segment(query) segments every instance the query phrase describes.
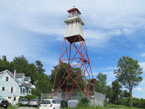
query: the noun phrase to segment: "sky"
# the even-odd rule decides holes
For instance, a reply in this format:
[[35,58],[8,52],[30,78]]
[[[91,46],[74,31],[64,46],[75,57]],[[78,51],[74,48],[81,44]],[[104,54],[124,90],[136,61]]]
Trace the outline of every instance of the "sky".
[[[8,60],[12,61],[14,57],[24,55],[27,60],[31,63],[35,63],[36,60],[40,60],[44,66],[47,75],[51,75],[51,69],[52,71],[54,66],[58,64],[60,54],[64,36],[66,26],[64,22],[67,18],[68,15],[67,10],[71,9],[74,5],[80,10],[82,14],[82,18],[85,24],[83,30],[84,28],[84,34],[89,56],[94,77],[100,72],[107,75],[107,85],[111,85],[112,81],[116,79],[113,73],[117,66],[118,60],[123,56],[129,56],[138,61],[140,65],[143,69],[142,77],[145,78],[145,14],[145,0],[68,0],[17,0],[0,0],[0,57],[6,55]],[[133,89],[133,96],[140,98],[145,98],[145,81],[144,79],[138,86]]]

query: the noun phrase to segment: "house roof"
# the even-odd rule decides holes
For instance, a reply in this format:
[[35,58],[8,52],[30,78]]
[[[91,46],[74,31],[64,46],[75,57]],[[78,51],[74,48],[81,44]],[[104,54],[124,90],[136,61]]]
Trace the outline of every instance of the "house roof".
[[[25,82],[22,83],[17,79],[20,78],[25,75],[23,74],[25,73],[16,73],[16,77],[15,80],[19,85],[24,86],[28,88],[32,88],[32,84],[30,83],[23,83]],[[14,73],[13,73],[8,70],[3,70],[5,71],[0,72],[0,78],[6,73],[8,73],[13,79],[14,77]],[[28,81],[32,79],[28,76],[24,78],[24,81]]]
[[16,73],[15,77],[18,78],[22,78],[24,75],[24,73]]
[[[3,70],[5,71],[0,72],[1,73],[0,78],[6,73],[8,73],[13,79],[14,77],[13,73],[8,70]],[[20,82],[16,77],[15,80],[19,85],[20,83]]]
[[23,85],[28,88],[31,88],[32,86],[32,84],[30,83],[26,84],[25,82]]
[[1,71],[0,74],[0,78],[2,74],[2,73]]
[[30,77],[26,77],[25,76],[24,81],[28,81],[32,79]]

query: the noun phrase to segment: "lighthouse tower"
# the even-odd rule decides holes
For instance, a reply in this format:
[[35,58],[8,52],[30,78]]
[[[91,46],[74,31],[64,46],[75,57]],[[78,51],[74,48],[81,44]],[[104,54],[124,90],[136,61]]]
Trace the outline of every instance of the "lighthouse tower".
[[73,9],[68,10],[69,15],[67,20],[65,20],[66,26],[67,26],[66,29],[66,33],[64,37],[71,43],[74,43],[80,41],[84,41],[83,28],[81,27],[85,24],[84,23],[80,17],[81,12],[76,8],[71,8]]
[[[83,27],[84,23],[81,18],[80,16],[81,12],[76,8],[71,8],[73,9],[68,10],[68,16],[67,20],[64,21],[66,25],[66,30],[63,41],[62,48],[59,60],[59,64],[57,68],[56,74],[55,74],[54,78],[54,82],[52,88],[52,90],[53,94],[58,92],[63,90],[66,94],[65,99],[68,100],[70,96],[69,94],[68,96],[68,92],[71,93],[77,90],[77,91],[82,92],[84,96],[89,97],[90,93],[90,78],[93,77],[89,58],[87,49],[83,32]],[[62,65],[63,67],[64,63],[66,65],[67,63],[67,69],[66,67],[63,73],[61,72],[63,71],[59,71],[59,65]],[[56,78],[59,77],[61,76],[61,79],[59,80]],[[75,70],[78,69],[77,71]]]

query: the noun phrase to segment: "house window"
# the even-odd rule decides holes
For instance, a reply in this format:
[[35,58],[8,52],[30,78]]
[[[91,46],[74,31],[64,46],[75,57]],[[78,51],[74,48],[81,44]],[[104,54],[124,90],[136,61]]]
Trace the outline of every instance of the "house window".
[[29,95],[31,92],[31,90],[28,90]]
[[6,81],[9,81],[9,77],[6,77]]
[[14,101],[16,101],[16,97],[14,97]]
[[23,87],[23,94],[25,94],[25,89]]
[[11,87],[11,93],[13,93],[13,87]]
[[5,91],[5,87],[2,87],[2,91]]
[[20,91],[21,95],[23,92],[23,88],[21,88]]

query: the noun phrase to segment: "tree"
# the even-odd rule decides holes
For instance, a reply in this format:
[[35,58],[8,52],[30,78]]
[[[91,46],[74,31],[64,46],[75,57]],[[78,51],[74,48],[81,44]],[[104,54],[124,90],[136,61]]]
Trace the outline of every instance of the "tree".
[[23,56],[17,57],[14,58],[12,63],[13,65],[13,71],[16,70],[16,72],[22,72],[26,74],[27,74],[27,70],[28,71],[26,68],[28,64],[28,60],[22,55]]
[[7,61],[7,57],[4,55],[3,54],[2,59],[3,61]]
[[116,104],[118,100],[118,96],[121,94],[122,90],[121,89],[122,87],[117,80],[116,80],[112,82],[112,86],[113,98],[113,102],[114,100]]
[[6,56],[2,56],[2,59],[0,59],[0,71],[6,70],[6,69],[11,71],[12,69],[11,70],[11,65],[7,60]]
[[129,98],[130,97],[130,93],[126,90],[123,90],[122,93],[122,97],[125,98]]
[[90,86],[90,90],[92,91],[96,90],[94,91],[100,92],[100,88],[99,81],[95,79],[91,79],[90,81],[91,85]]
[[92,91],[96,90],[94,91],[97,91],[98,82],[95,78],[91,78],[93,79],[90,79],[90,90]]
[[40,75],[39,74],[37,71],[37,69],[35,65],[33,64],[29,64],[24,68],[28,71],[27,72],[26,74],[25,72],[26,76],[30,76],[31,78],[31,83],[34,84],[36,80],[37,81],[38,80]]
[[45,72],[45,70],[43,68],[43,64],[38,60],[37,59],[36,64],[38,72]]
[[99,74],[97,76],[97,80],[95,84],[97,85],[96,88],[97,90],[95,91],[102,92],[100,93],[105,94],[106,90],[106,82],[107,76],[106,75],[101,73],[100,71]]
[[[69,90],[70,90],[74,83],[72,79],[69,77],[68,81],[68,85],[66,80],[63,85],[62,82],[63,84],[63,82],[66,78],[68,75],[67,70],[69,67],[69,72],[71,72],[71,76],[75,79],[76,79],[76,80],[78,84],[83,91],[84,87],[84,84],[81,84],[83,83],[78,80],[84,81],[83,80],[82,72],[80,68],[75,68],[71,66],[68,66],[70,65],[66,63],[62,63],[56,66],[54,66],[54,70],[52,70],[51,74],[50,79],[52,83],[53,84],[55,76],[56,72],[57,73],[55,83],[54,88],[57,88],[58,85],[62,85],[61,88],[64,92],[67,86],[68,91]],[[77,88],[76,89],[77,91]]]
[[116,76],[119,82],[129,90],[130,94],[131,101],[130,105],[132,108],[133,104],[132,93],[133,88],[139,85],[139,84],[142,80],[141,74],[143,73],[142,70],[142,69],[138,63],[138,61],[131,58],[132,57],[127,57],[123,56],[123,57],[119,59],[118,64],[118,68],[119,69],[115,70],[114,74],[116,74]]
[[113,102],[114,101],[112,95],[113,97],[113,93],[112,88],[111,86],[106,86],[106,98],[109,98],[109,101],[106,102]]

